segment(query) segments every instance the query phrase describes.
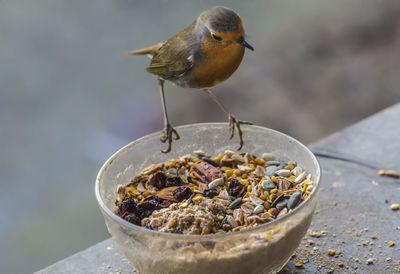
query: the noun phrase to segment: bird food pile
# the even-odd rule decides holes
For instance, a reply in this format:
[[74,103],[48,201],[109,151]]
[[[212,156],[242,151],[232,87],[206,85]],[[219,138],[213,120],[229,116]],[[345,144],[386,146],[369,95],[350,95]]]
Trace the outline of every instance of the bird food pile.
[[267,223],[286,214],[298,206],[311,193],[313,186],[311,176],[293,161],[286,162],[276,160],[274,155],[265,152],[260,158],[248,153],[238,154],[232,151],[226,151],[213,158],[200,151],[194,151],[194,156],[188,155],[160,164],[149,166],[131,180],[127,186],[119,186],[118,191],[119,198],[116,202],[115,213],[127,221],[157,231],[185,234],[206,234],[224,232],[237,231]]

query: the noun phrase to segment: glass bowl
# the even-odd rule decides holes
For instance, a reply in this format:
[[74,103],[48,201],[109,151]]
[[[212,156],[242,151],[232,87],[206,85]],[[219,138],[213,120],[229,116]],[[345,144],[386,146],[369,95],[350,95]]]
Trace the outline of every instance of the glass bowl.
[[139,139],[122,148],[107,160],[100,170],[96,180],[95,193],[100,208],[104,216],[107,227],[114,240],[140,273],[202,273],[276,273],[287,263],[293,253],[299,245],[311,222],[315,207],[320,183],[320,168],[316,158],[308,148],[293,138],[271,129],[257,126],[243,126],[244,145],[241,151],[259,155],[265,152],[271,152],[280,160],[294,160],[305,170],[312,175],[314,186],[312,191],[308,198],[292,211],[277,220],[250,229],[234,232],[203,235],[185,235],[152,231],[125,221],[114,213],[118,185],[129,183],[131,178],[149,165],[163,162],[192,152],[200,149],[211,155],[215,155],[228,149],[233,150],[238,147],[238,139],[229,140],[228,124],[224,123],[204,123],[175,127],[182,139],[173,142],[172,152],[166,154],[159,152],[166,146],[160,142],[161,132],[154,133]]

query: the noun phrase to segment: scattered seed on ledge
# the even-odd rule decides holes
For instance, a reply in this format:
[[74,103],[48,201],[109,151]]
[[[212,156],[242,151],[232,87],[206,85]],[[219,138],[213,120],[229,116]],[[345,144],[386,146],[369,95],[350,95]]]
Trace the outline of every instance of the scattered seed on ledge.
[[297,260],[296,264],[294,265],[299,268],[303,266],[304,263],[302,259],[298,259],[300,260]]
[[337,252],[333,249],[328,249],[327,254],[330,256],[334,256],[336,253]]
[[393,204],[389,207],[394,211],[395,211],[399,209],[400,205],[398,204]]
[[399,178],[400,176],[398,172],[394,170],[379,170],[378,174],[381,176],[386,176],[395,178]]

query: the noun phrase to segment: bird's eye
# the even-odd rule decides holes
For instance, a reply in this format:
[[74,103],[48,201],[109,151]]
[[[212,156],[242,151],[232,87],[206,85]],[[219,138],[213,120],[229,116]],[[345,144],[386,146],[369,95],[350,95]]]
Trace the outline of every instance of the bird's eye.
[[212,34],[212,38],[215,40],[220,41],[223,39],[221,37],[214,34]]

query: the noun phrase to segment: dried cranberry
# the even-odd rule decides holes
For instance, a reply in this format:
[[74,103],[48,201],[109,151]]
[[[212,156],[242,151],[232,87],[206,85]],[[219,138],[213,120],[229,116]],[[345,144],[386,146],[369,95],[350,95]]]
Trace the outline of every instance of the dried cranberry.
[[167,187],[176,186],[181,186],[183,183],[182,179],[178,176],[173,176],[175,177],[171,177],[167,178],[165,186]]
[[122,216],[123,219],[129,222],[134,224],[139,225],[141,224],[141,220],[135,213],[125,212]]
[[236,179],[232,179],[229,184],[228,192],[230,196],[234,196],[236,197],[241,191],[243,187],[243,185]]
[[135,200],[131,197],[127,197],[122,200],[118,207],[119,209],[119,213],[121,216],[125,213],[135,213],[136,211],[136,205]]
[[167,177],[162,171],[158,171],[151,177],[150,181],[152,185],[153,184],[156,188],[160,189],[164,188],[166,184]]
[[181,186],[173,191],[173,195],[176,200],[179,201],[179,202],[189,198],[192,194],[192,191],[189,187],[185,186]]
[[218,195],[217,191],[216,191],[212,189],[207,189],[203,191],[203,196],[211,198],[213,198]]

